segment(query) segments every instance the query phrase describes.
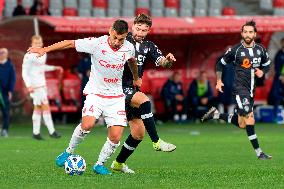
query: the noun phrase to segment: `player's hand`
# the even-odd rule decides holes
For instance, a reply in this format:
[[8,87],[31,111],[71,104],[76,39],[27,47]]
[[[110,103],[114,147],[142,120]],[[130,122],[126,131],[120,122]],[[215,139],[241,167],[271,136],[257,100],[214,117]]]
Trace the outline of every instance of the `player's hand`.
[[64,70],[63,69],[61,66],[55,66],[56,70],[58,70],[60,74],[62,74]]
[[176,100],[181,101],[185,98],[181,95],[179,94],[177,95],[175,95]]
[[263,77],[264,73],[263,71],[258,68],[255,68],[255,75],[259,78]]
[[133,80],[133,84],[135,88],[136,87],[140,88],[142,84],[142,79],[140,78],[136,79],[138,80]]
[[27,50],[29,54],[30,53],[37,53],[38,54],[37,57],[41,57],[42,56],[46,53],[44,49],[45,48],[41,48],[31,47]]
[[34,92],[34,88],[32,87],[27,87],[27,91],[30,93],[33,93]]
[[279,79],[280,80],[283,85],[284,83],[284,76],[280,76]]
[[10,102],[11,101],[13,96],[12,92],[8,92],[8,97]]
[[161,65],[165,68],[170,68],[172,66],[173,62],[177,61],[176,60],[173,54],[171,53],[167,54],[167,55],[162,61]]
[[169,61],[171,62],[175,62],[176,60],[173,54],[172,53],[168,53],[170,54],[167,54],[165,58]]
[[201,99],[201,104],[203,105],[207,105],[208,101],[208,98],[206,97],[202,98]]
[[217,80],[216,89],[218,91],[222,93],[223,93],[222,87],[224,86],[223,82],[221,80]]

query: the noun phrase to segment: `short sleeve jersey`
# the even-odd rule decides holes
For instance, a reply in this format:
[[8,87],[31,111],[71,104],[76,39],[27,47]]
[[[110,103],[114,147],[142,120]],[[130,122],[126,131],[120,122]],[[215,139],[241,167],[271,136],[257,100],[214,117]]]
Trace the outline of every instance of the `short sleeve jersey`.
[[55,67],[46,65],[46,62],[47,56],[45,53],[43,56],[39,57],[36,56],[39,54],[33,53],[26,53],[23,59],[22,72],[22,76],[26,86],[28,87],[32,87],[36,88],[37,87],[41,87],[46,85],[45,72],[44,74],[45,71],[54,70],[54,68]]
[[[138,69],[138,74],[140,78],[142,78],[146,62],[150,60],[158,66],[160,65],[158,64],[160,60],[163,56],[162,52],[159,49],[153,42],[146,40],[143,41],[139,43],[134,40],[133,37],[132,33],[128,33],[127,37],[126,39],[131,43],[132,43],[135,48],[135,57],[137,61]],[[123,87],[132,87],[133,85],[133,76],[131,71],[130,70],[128,65],[125,65],[123,76]]]
[[91,62],[92,62],[90,75],[89,80],[84,89],[83,94],[99,94],[108,96],[119,95],[123,94],[122,87],[122,76],[124,68],[125,63],[131,58],[135,58],[135,51],[133,45],[126,40],[122,46],[117,50],[112,48],[109,42],[109,36],[105,35],[98,38],[87,38],[75,40],[75,47],[78,52],[83,52],[91,54]]
[[235,78],[234,89],[234,93],[237,94],[250,95],[252,98],[254,93],[255,87],[255,68],[257,68],[261,69],[267,66],[270,66],[270,62],[269,56],[266,50],[262,45],[255,43],[253,47],[248,48],[243,45],[243,43],[241,43],[231,48],[229,48],[221,60],[221,64],[225,65],[229,63],[233,63],[235,70],[234,68],[235,73],[234,78]]

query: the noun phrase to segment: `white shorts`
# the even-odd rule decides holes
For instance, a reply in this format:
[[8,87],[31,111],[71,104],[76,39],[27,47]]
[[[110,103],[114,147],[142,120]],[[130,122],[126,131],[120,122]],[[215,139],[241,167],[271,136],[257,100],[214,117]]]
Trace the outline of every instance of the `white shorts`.
[[126,116],[125,107],[125,97],[126,96],[122,95],[119,97],[109,98],[109,97],[94,95],[96,94],[88,94],[84,103],[84,106],[82,112],[82,117],[87,116],[92,116],[96,118],[97,120],[102,114],[105,118],[105,121],[108,127],[116,125],[121,126],[127,126]]
[[30,93],[30,95],[33,100],[33,104],[36,105],[48,104],[47,92],[47,88],[45,87],[42,87],[34,89],[34,92]]

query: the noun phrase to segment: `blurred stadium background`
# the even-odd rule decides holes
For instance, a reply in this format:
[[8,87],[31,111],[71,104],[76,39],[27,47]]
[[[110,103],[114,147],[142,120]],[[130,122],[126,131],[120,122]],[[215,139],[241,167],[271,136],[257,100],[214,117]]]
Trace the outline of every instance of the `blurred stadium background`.
[[[80,119],[81,113],[80,104],[81,100],[80,93],[81,80],[78,76],[73,74],[73,69],[79,64],[80,56],[76,52],[71,50],[49,53],[47,64],[64,66],[65,72],[62,76],[54,72],[46,73],[48,92],[52,112],[58,126],[64,137],[59,142],[39,143],[31,141],[32,127],[31,119],[32,105],[21,77],[22,60],[25,53],[30,44],[30,37],[35,34],[39,34],[43,37],[45,46],[64,39],[75,39],[106,34],[111,23],[118,18],[123,18],[131,24],[134,16],[140,13],[147,13],[153,17],[153,26],[148,38],[157,44],[164,53],[173,52],[178,62],[172,68],[167,70],[156,67],[153,63],[148,64],[144,73],[142,91],[151,96],[155,106],[155,111],[157,118],[161,117],[165,111],[163,101],[160,96],[161,89],[166,80],[176,71],[182,74],[184,91],[186,91],[191,81],[198,76],[199,70],[206,70],[213,89],[215,84],[215,66],[216,60],[225,50],[229,46],[240,42],[240,26],[247,20],[254,19],[257,23],[259,39],[268,49],[272,61],[277,51],[281,48],[280,41],[284,36],[284,0],[42,0],[44,6],[49,9],[50,15],[23,16],[12,16],[17,3],[21,2],[27,15],[33,4],[33,0],[0,0],[0,47],[8,48],[10,57],[16,68],[17,79],[13,102],[9,143],[5,143],[4,139],[0,139],[1,145],[0,155],[5,158],[0,165],[10,171],[0,170],[1,175],[8,176],[3,180],[0,189],[6,181],[8,189],[23,183],[23,188],[36,188],[40,187],[63,188],[69,186],[58,181],[65,178],[73,185],[84,179],[72,180],[63,176],[56,178],[60,173],[53,164],[53,159],[67,143],[73,127]],[[160,126],[161,134],[174,143],[186,153],[159,155],[151,152],[148,158],[142,155],[151,151],[148,145],[143,144],[147,150],[138,151],[132,160],[139,156],[140,163],[136,164],[132,163],[149,182],[154,182],[153,188],[167,188],[171,187],[188,188],[187,186],[203,188],[225,187],[241,188],[243,183],[248,183],[248,187],[279,188],[283,187],[283,158],[283,154],[277,145],[282,145],[279,127],[273,124],[261,125],[259,133],[261,140],[276,158],[272,165],[255,163],[253,153],[245,136],[240,134],[232,137],[226,137],[237,132],[234,128],[224,131],[214,126],[208,129],[208,123],[203,127],[199,124],[192,123],[182,126],[171,123]],[[272,84],[273,70],[273,65],[262,86],[257,87],[255,100],[258,107],[263,106],[265,110],[258,121],[272,122],[272,110],[267,110],[267,98]],[[133,180],[127,176],[129,184],[110,182],[114,186],[130,188],[138,183],[141,188],[144,181],[136,176]],[[83,146],[80,151],[87,160],[89,168],[94,157],[85,152],[93,146]],[[231,165],[239,147],[234,142],[242,144],[239,139],[246,145],[239,156],[244,156]],[[19,171],[19,166],[26,175],[30,174],[37,179],[31,180],[27,177],[21,176],[19,181],[10,180],[14,173],[20,176],[23,172]],[[105,133],[100,130],[96,149],[99,149],[105,138]],[[24,151],[24,156],[29,156],[36,151],[35,158],[29,158],[24,163],[18,154]],[[87,187],[92,188],[92,174],[87,172]],[[149,169],[151,174],[156,174],[165,180],[153,179],[147,174]],[[232,151],[224,156],[225,161],[217,160],[222,155],[218,152]],[[106,181],[100,178],[95,180],[107,189]],[[281,108],[278,123],[283,123],[284,112]],[[212,146],[206,151],[206,144],[217,142],[217,149]],[[28,171],[29,160],[37,162],[32,167],[33,171]],[[155,156],[161,158],[161,163],[146,165],[150,162],[155,162]],[[192,137],[196,134],[201,136],[206,133],[199,142]],[[244,175],[259,175],[247,181]],[[273,186],[273,181],[281,180],[279,187]],[[194,147],[202,144],[203,151],[199,153],[199,149]],[[61,121],[74,123],[74,125],[64,125]],[[48,157],[46,161],[37,161],[36,156],[42,159]],[[49,174],[55,174],[50,179],[44,180]],[[242,162],[248,162],[255,166],[250,167]],[[212,139],[213,135],[225,140]],[[217,183],[209,184],[212,177]],[[21,144],[35,146],[30,149]],[[50,149],[43,152],[37,149],[43,148]],[[211,161],[215,163],[215,167],[210,168]],[[59,185],[49,185],[53,180]],[[42,169],[48,169],[47,173],[42,173]],[[232,173],[236,173],[236,177],[228,176]],[[173,164],[163,164],[172,160]],[[151,159],[146,164],[145,158]],[[178,180],[181,185],[174,185]],[[10,159],[18,163],[10,163]],[[192,167],[194,172],[188,172]],[[188,148],[186,141],[192,148]],[[182,174],[186,176],[181,179]],[[145,140],[150,144],[149,139]]]
[[[14,106],[13,112],[30,116],[31,110],[31,103],[26,100],[26,91],[20,74],[23,56],[30,43],[30,38],[34,33],[42,34],[45,46],[64,39],[75,39],[83,37],[98,36],[106,33],[112,21],[119,17],[123,17],[131,24],[134,16],[142,12],[150,14],[153,18],[153,25],[152,30],[148,38],[154,41],[164,53],[173,52],[178,60],[174,67],[170,70],[157,69],[151,62],[147,67],[144,75],[142,91],[153,97],[157,116],[162,115],[164,111],[163,101],[160,96],[161,87],[174,71],[182,73],[184,90],[186,92],[190,83],[197,76],[200,70],[206,70],[213,88],[215,84],[215,72],[214,68],[216,60],[228,46],[240,41],[240,27],[247,20],[252,18],[256,20],[258,28],[258,34],[261,41],[268,49],[272,60],[280,46],[280,40],[283,36],[284,24],[284,0],[278,0],[183,0],[42,0],[43,5],[48,8],[51,15],[25,16],[12,17],[12,12],[20,1],[28,15],[34,0],[9,0],[0,2],[0,3],[0,15],[2,12],[2,20],[0,24],[0,45],[9,49],[10,57],[15,65],[18,77],[13,101]],[[57,73],[46,73],[50,101],[53,113],[68,115],[80,112],[80,78],[68,73],[79,63],[79,55],[71,51],[49,53],[47,64],[62,65],[66,71],[63,77],[59,77]],[[273,67],[263,86],[258,87],[256,91],[256,104],[266,104],[268,93],[271,87],[273,72]]]

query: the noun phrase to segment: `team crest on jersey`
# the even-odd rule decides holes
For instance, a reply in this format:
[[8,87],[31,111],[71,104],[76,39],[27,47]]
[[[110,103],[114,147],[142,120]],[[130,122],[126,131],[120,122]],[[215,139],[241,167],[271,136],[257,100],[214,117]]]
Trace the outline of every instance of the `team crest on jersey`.
[[147,48],[145,48],[144,51],[145,55],[147,53],[149,49]]
[[244,109],[247,113],[249,110],[249,106],[244,106]]
[[244,98],[243,101],[242,105],[243,104],[244,105],[248,105],[249,103],[248,99],[246,98]]
[[125,88],[124,91],[125,93],[129,94],[129,95],[133,93],[133,92],[132,88]]
[[241,52],[241,56],[245,56],[245,52]]
[[257,55],[261,55],[261,51],[259,50],[257,50]]

